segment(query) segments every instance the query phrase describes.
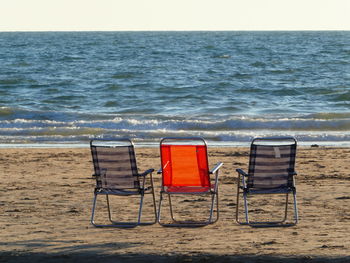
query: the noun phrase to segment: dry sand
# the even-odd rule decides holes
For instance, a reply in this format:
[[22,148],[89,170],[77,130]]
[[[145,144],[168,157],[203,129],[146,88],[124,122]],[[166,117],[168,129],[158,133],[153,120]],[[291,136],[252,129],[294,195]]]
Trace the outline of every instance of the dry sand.
[[[299,148],[297,159],[297,186],[300,220],[298,226],[282,228],[256,228],[238,225],[234,219],[236,184],[236,168],[246,168],[248,160],[248,148],[209,148],[209,160],[212,167],[218,160],[224,162],[220,180],[220,219],[216,224],[201,228],[165,228],[158,225],[144,226],[131,229],[106,229],[94,228],[89,222],[92,204],[94,181],[91,177],[93,170],[89,149],[0,149],[0,174],[2,182],[0,192],[0,262],[103,262],[280,262],[350,262],[350,148],[311,148]],[[157,148],[137,148],[137,154],[140,171],[159,167],[159,153]],[[196,214],[201,202],[187,202],[183,199],[178,206]],[[258,216],[262,216],[265,201],[256,199],[257,208],[251,208]],[[154,173],[157,202],[159,197],[159,176]],[[278,201],[269,198],[267,208]],[[144,215],[149,215],[150,209],[147,205]]]

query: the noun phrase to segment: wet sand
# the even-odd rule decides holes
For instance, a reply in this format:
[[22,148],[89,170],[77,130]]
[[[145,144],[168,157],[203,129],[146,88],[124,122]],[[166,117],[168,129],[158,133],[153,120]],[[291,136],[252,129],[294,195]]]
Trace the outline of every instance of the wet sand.
[[[236,168],[247,168],[249,148],[209,148],[209,161],[212,167],[218,161],[224,162],[220,177],[220,220],[215,224],[201,228],[165,228],[158,225],[144,226],[131,229],[95,228],[89,223],[91,212],[94,186],[95,182],[92,178],[93,168],[89,149],[30,149],[24,148],[0,149],[0,175],[2,180],[0,194],[0,262],[93,262],[97,260],[105,262],[350,262],[350,148],[305,148],[298,149],[297,160],[297,190],[300,221],[297,226],[281,228],[256,228],[238,225],[235,221],[236,194],[237,180]],[[266,199],[256,198],[251,201],[253,214],[258,217],[279,216],[276,206],[281,204],[277,197]],[[137,158],[140,172],[150,168],[159,169],[159,152],[157,148],[136,148]],[[189,202],[185,198],[176,203],[178,208],[188,214],[200,215],[199,209],[206,205],[204,200]],[[146,220],[152,215],[149,196],[147,196],[144,214]],[[160,182],[158,174],[154,173],[157,203],[159,198]],[[124,205],[120,208],[114,207],[119,215],[129,209]],[[272,214],[266,215],[268,209],[274,210]],[[136,203],[130,206],[136,209]]]

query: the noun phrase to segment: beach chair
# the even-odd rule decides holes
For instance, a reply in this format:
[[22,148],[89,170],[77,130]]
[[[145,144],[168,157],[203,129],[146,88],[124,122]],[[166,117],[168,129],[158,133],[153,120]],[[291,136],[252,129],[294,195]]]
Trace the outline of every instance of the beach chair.
[[[168,137],[161,140],[160,144],[161,164],[161,168],[157,174],[162,174],[162,178],[160,196],[158,215],[158,223],[163,226],[179,226],[194,227],[203,226],[214,223],[218,220],[219,216],[218,189],[218,184],[219,170],[223,163],[218,163],[210,172],[208,167],[207,146],[205,140],[197,137],[185,138],[180,138]],[[178,196],[189,196],[199,195],[203,199],[206,195],[211,197],[205,200],[210,204],[208,208],[209,216],[201,220],[195,219],[190,215],[185,214],[186,219],[178,220],[174,217],[173,201],[173,197]],[[164,223],[161,219],[161,212],[164,194],[168,196],[168,200],[170,211],[171,223]],[[181,205],[187,205],[197,200],[183,200]],[[215,219],[213,218],[215,201],[216,203],[216,215]],[[215,178],[212,178],[214,182],[211,182],[210,174],[215,174]]]
[[[150,169],[140,174],[138,172],[133,142],[128,139],[121,139],[112,141],[92,140],[90,145],[94,168],[96,183],[94,194],[93,205],[91,219],[91,224],[97,227],[135,227],[139,225],[147,225],[156,223],[157,216],[153,184],[152,173],[155,169]],[[126,214],[127,222],[118,222],[113,220],[109,196],[118,196],[121,200],[121,196],[128,197],[128,201],[133,196],[139,196],[140,200],[138,210],[137,220],[129,222],[130,216]],[[105,195],[108,213],[108,218],[111,224],[96,224],[94,219],[97,200],[98,195]],[[153,196],[154,221],[150,222],[141,222],[141,219],[144,197],[147,193]],[[127,206],[130,203],[119,203],[119,208]],[[146,178],[149,174],[149,186],[146,186]]]
[[[295,168],[296,147],[297,143],[294,137],[267,137],[263,138],[257,138],[253,140],[251,144],[249,165],[248,174],[241,169],[235,169],[238,173],[237,204],[236,202],[236,221],[240,224],[247,224],[253,226],[260,226],[295,225],[298,221],[298,216],[295,181],[294,176],[296,175]],[[248,196],[255,195],[261,195],[263,194],[280,194],[285,195],[284,218],[279,221],[270,221],[264,222],[250,221],[248,206]],[[293,193],[294,203],[294,223],[286,224],[288,207],[288,194]],[[239,221],[239,196],[243,194],[245,214],[245,222]]]

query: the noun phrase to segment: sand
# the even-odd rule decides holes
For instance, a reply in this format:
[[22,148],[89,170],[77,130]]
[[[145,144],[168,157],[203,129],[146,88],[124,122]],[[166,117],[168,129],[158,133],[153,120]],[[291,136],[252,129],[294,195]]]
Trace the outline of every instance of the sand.
[[[248,156],[248,148],[209,148],[209,161],[212,167],[218,161],[224,162],[220,177],[220,220],[215,224],[201,228],[165,228],[158,225],[144,226],[131,229],[106,229],[94,228],[89,222],[91,213],[94,183],[92,177],[93,169],[89,148],[73,149],[34,149],[20,148],[0,149],[0,175],[2,180],[0,192],[0,262],[165,262],[350,262],[350,149],[344,148],[305,147],[298,150],[297,163],[297,186],[300,220],[298,226],[279,228],[255,228],[239,225],[235,222],[234,215],[236,203],[236,168],[247,168]],[[159,153],[157,148],[136,148],[140,172],[150,168],[159,169]],[[256,207],[251,209],[258,216],[268,208],[272,209],[277,200],[268,198],[267,202],[256,198]],[[196,213],[202,202],[189,202],[182,200],[177,205],[185,211]],[[159,175],[154,174],[157,202],[160,188]],[[150,206],[145,206],[145,216],[150,215]]]

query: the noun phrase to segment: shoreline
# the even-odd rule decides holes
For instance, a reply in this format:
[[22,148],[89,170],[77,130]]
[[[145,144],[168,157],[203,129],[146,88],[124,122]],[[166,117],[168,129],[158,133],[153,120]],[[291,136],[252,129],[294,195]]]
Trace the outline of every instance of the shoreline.
[[[84,143],[82,142],[73,142],[75,143],[67,142],[62,142],[60,143],[0,143],[0,149],[9,148],[70,148],[90,148],[89,142]],[[298,146],[305,147],[316,147],[339,148],[350,148],[350,141],[319,141],[298,141]],[[212,148],[221,147],[228,148],[232,147],[237,148],[246,147],[250,147],[250,142],[223,142],[207,141],[208,147],[214,147]],[[133,141],[136,148],[155,148],[159,147],[159,142],[145,142]]]

